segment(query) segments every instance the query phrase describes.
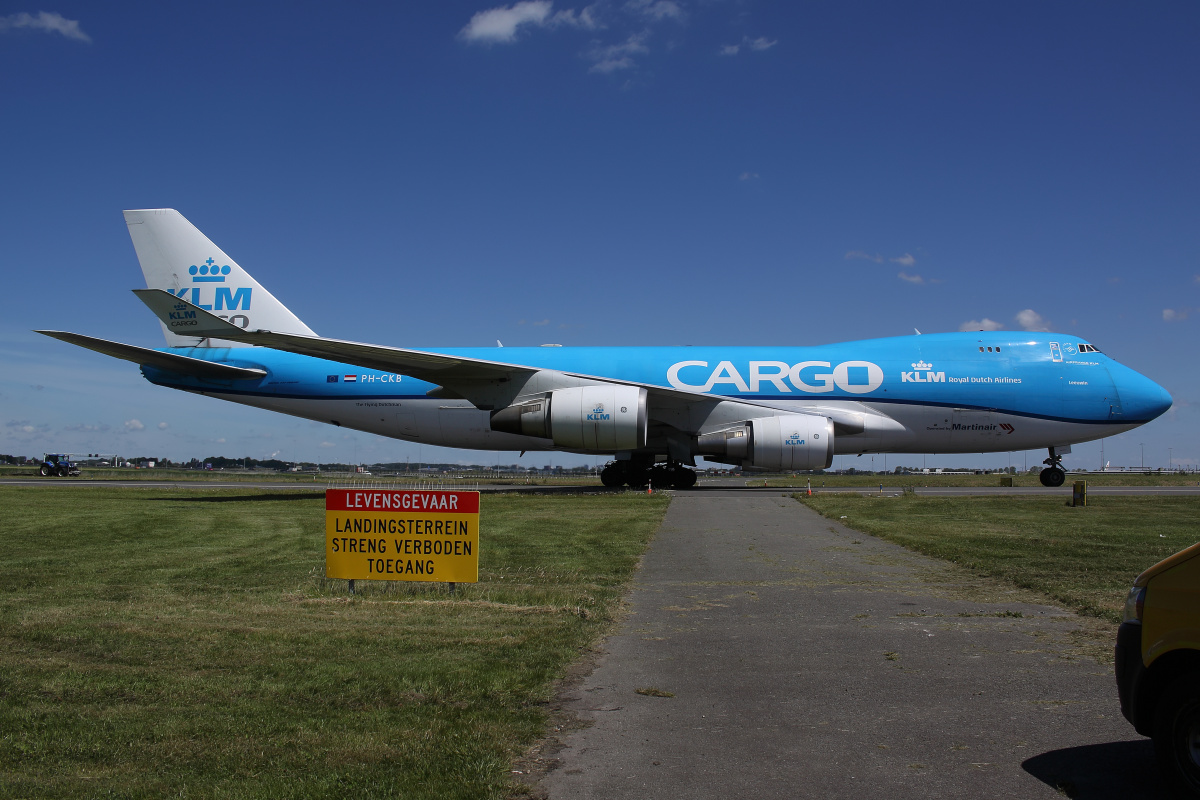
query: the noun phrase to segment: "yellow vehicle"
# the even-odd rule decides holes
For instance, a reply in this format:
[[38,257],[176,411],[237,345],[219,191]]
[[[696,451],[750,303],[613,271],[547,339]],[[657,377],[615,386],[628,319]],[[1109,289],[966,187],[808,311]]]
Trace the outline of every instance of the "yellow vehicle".
[[1122,712],[1139,733],[1152,737],[1157,757],[1165,776],[1185,796],[1200,797],[1200,542],[1156,564],[1137,577],[1126,602],[1124,620],[1118,631],[1115,668]]

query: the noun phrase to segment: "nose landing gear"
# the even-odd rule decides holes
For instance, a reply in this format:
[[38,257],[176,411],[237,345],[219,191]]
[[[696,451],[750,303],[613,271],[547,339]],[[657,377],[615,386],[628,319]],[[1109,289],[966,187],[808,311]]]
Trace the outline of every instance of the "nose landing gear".
[[1039,479],[1043,486],[1054,488],[1062,486],[1065,482],[1066,472],[1061,468],[1062,455],[1056,452],[1056,448],[1050,446],[1049,451],[1049,458],[1045,459],[1043,463],[1049,465],[1039,473]]

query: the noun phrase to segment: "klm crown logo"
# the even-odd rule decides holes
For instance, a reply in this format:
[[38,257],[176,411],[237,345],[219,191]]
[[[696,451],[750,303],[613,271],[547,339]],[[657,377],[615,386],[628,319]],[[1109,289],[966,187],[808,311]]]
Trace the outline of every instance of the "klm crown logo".
[[585,416],[587,421],[605,421],[610,419],[610,415],[605,412],[604,405],[600,403],[589,413]]
[[922,360],[911,364],[913,371],[901,373],[902,383],[912,382],[919,383],[944,383],[946,379],[945,372],[933,372],[933,365]]
[[188,271],[192,278],[193,283],[208,283],[225,282],[225,276],[229,275],[232,268],[228,265],[217,266],[211,257],[198,266],[194,264],[188,267]]
[[[251,307],[252,286],[239,287],[235,286],[214,286],[211,292],[200,285],[169,289],[176,296],[185,299],[189,299],[192,304],[207,311],[249,311]],[[233,272],[230,265],[219,265],[210,257],[200,264],[189,265],[188,270],[192,284],[204,284],[208,283],[225,284],[227,277]],[[223,317],[241,328],[249,327],[249,319],[245,314]]]

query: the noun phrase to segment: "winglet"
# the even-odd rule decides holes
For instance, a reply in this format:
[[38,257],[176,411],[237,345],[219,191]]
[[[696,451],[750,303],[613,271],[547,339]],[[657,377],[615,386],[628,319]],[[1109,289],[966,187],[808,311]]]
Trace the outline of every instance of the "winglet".
[[132,290],[150,309],[170,331],[179,335],[230,340],[237,340],[245,335],[245,330],[165,290],[151,288]]

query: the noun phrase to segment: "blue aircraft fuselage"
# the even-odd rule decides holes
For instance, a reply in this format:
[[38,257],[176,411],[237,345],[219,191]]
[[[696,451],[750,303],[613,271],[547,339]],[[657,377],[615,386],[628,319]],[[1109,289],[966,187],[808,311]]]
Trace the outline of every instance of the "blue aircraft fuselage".
[[[431,349],[427,352],[665,387],[786,409],[851,407],[874,411],[898,420],[906,429],[855,440],[839,441],[838,452],[870,452],[889,449],[912,452],[965,452],[1036,447],[1095,439],[1124,431],[1157,417],[1172,405],[1168,393],[1151,380],[1105,356],[1080,337],[1042,333],[980,332],[919,335],[805,347],[569,347]],[[143,366],[150,382],[396,436],[396,420],[371,414],[371,408],[427,415],[436,410],[466,409],[470,404],[430,398],[436,385],[399,375],[260,347],[172,349],[195,358],[266,370],[262,379],[212,381]],[[442,422],[440,434],[424,423],[424,436],[399,436],[464,447],[457,423]],[[471,447],[519,448],[519,438],[497,433],[492,442],[477,441]],[[1049,434],[1046,423],[1068,424],[1070,433]],[[465,425],[476,430],[488,427],[475,418]],[[341,409],[342,422],[330,415]]]

